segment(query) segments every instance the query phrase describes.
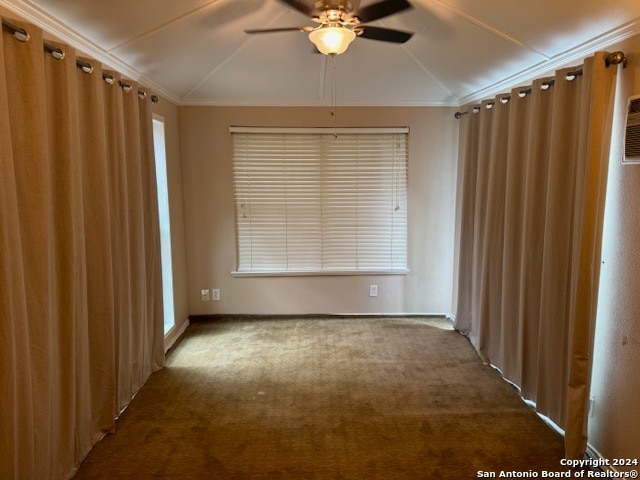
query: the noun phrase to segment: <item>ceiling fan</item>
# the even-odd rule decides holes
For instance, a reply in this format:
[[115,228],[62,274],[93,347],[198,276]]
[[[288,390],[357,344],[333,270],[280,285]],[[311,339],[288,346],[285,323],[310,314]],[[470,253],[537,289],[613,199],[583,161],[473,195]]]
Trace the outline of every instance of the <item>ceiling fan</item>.
[[412,37],[412,33],[386,28],[364,25],[371,22],[394,14],[413,7],[407,0],[382,0],[356,10],[353,3],[348,0],[319,0],[310,6],[298,0],[280,0],[305,15],[320,26],[310,26],[244,30],[248,34],[255,34],[294,31],[308,32],[310,41],[314,43],[319,51],[327,55],[335,55],[343,53],[357,36],[364,38],[395,43],[404,43]]

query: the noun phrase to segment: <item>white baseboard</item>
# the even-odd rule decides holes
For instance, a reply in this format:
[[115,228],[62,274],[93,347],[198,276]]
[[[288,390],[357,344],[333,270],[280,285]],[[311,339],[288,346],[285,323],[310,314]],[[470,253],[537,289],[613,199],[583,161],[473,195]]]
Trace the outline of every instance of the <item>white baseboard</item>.
[[597,467],[591,467],[597,470],[603,471],[618,472],[616,468],[610,465],[606,465],[605,457],[592,446],[588,442],[585,453],[588,458],[594,460],[602,460],[602,465],[598,465]]
[[165,354],[169,350],[184,333],[191,322],[187,319],[182,325],[179,329],[173,328],[165,337],[165,346],[164,344]]

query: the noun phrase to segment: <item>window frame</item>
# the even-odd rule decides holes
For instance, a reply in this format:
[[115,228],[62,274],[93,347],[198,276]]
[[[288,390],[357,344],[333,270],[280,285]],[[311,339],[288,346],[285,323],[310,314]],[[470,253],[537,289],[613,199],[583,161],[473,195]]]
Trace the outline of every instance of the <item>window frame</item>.
[[[319,276],[372,275],[405,275],[409,274],[408,261],[408,243],[409,217],[408,213],[409,155],[409,127],[370,127],[365,128],[355,127],[350,128],[320,127],[305,128],[295,127],[245,127],[231,126],[229,128],[232,144],[232,155],[234,194],[234,216],[236,259],[236,269],[230,273],[234,276],[256,277],[263,276]],[[398,227],[388,227],[390,232],[395,228],[395,233],[401,233],[403,240],[400,267],[396,266],[394,261],[389,262],[390,268],[372,268],[290,269],[286,267],[278,270],[270,269],[257,269],[249,270],[241,269],[241,259],[239,225],[240,205],[238,201],[236,167],[237,169],[236,134],[246,134],[305,135],[317,135],[319,139],[324,136],[332,136],[336,138],[346,135],[366,135],[401,134],[403,138],[401,151],[399,169],[396,171],[397,156],[392,160],[394,179],[390,182],[396,182],[396,175],[400,175],[402,184],[400,190],[401,198],[398,203],[405,213],[402,218],[404,229],[400,232]],[[320,162],[326,162],[326,158],[322,156]]]

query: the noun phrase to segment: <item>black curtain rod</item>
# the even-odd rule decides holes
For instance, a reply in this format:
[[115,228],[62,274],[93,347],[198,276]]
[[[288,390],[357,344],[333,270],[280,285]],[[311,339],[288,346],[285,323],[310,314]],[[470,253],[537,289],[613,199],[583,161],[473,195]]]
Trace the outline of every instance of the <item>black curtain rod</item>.
[[[2,18],[2,27],[10,31],[13,36],[18,40],[22,42],[27,42],[30,38],[28,31]],[[65,52],[51,44],[45,41],[43,45],[44,50],[51,54],[56,59],[61,60],[65,58]],[[78,59],[76,61],[77,67],[82,69],[86,73],[93,73],[94,69],[91,63]],[[108,83],[112,84],[115,80],[113,76],[109,74],[103,74],[103,79]],[[132,91],[132,86],[125,82],[120,82],[120,86],[127,92]],[[143,99],[147,96],[147,92],[139,88],[138,93],[139,98]],[[151,100],[153,104],[157,104],[159,101],[159,97],[152,95]]]
[[[26,30],[2,18],[2,26],[11,32],[18,41],[25,42],[30,40],[30,36]],[[45,41],[43,45],[44,50],[51,54],[55,58],[60,60],[65,58],[66,55],[64,51]],[[93,67],[90,63],[79,60],[76,61],[77,66],[87,73],[93,73]]]
[[[608,66],[622,64],[624,69],[626,66],[627,60],[623,52],[618,51],[608,55],[605,61],[606,68]],[[578,76],[583,75],[583,71],[581,68],[576,70],[568,72],[565,77],[568,81],[572,81]],[[541,84],[541,88],[546,90],[547,89],[555,84],[555,80],[552,79],[544,82]],[[532,89],[533,88],[529,87],[518,91],[518,96],[523,97],[531,93]],[[455,119],[459,119],[463,116],[469,113],[469,111],[465,111],[463,112],[459,111],[454,114]],[[500,101],[503,103],[507,103],[511,99],[511,95],[505,95],[500,97]],[[496,103],[492,101],[485,104],[488,109],[492,108]],[[472,109],[473,113],[478,113],[480,110],[479,106]]]
[[17,26],[10,22],[2,18],[2,26],[8,30],[19,40],[24,42],[29,40],[30,36],[26,30],[22,28]]

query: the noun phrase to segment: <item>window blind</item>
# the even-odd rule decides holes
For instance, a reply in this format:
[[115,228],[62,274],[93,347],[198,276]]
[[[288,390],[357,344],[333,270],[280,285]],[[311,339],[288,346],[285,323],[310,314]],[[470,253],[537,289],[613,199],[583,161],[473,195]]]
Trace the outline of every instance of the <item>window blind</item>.
[[234,188],[235,194],[237,246],[237,273],[265,274],[286,273],[407,273],[407,199],[408,129],[273,129],[232,127]]

